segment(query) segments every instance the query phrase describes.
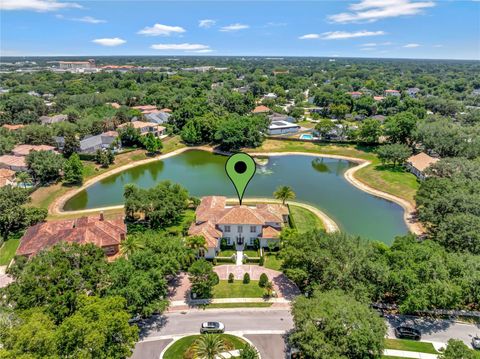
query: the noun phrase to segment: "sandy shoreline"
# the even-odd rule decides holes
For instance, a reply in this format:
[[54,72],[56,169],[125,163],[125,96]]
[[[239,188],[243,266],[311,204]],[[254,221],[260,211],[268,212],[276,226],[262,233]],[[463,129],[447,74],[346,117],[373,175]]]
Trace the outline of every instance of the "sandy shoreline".
[[[369,161],[353,157],[307,152],[246,152],[253,156],[271,156],[302,155],[314,157],[320,157],[346,160],[359,164],[347,170],[344,174],[345,178],[349,183],[363,191],[375,196],[391,201],[401,206],[404,210],[404,220],[409,230],[413,233],[420,235],[424,233],[422,225],[416,220],[414,216],[416,209],[410,202],[401,198],[373,188],[355,178],[354,174],[359,170],[371,164]],[[87,181],[79,188],[67,192],[53,201],[49,207],[49,213],[53,215],[72,214],[86,214],[100,211],[104,211],[123,208],[123,205],[105,207],[75,211],[64,211],[63,207],[68,200],[80,192],[97,182],[112,175],[119,173],[131,168],[141,165],[175,156],[184,152],[192,150],[200,150],[222,154],[227,154],[222,152],[216,151],[211,147],[207,146],[197,146],[193,147],[185,147],[166,154],[121,166],[110,171],[95,177]],[[338,230],[338,225],[327,215],[319,209],[313,206],[299,202],[289,202],[292,204],[300,206],[310,210],[316,214],[322,221],[325,227],[328,232],[333,232]],[[271,202],[276,200],[269,198],[244,198],[247,200],[269,201]]]

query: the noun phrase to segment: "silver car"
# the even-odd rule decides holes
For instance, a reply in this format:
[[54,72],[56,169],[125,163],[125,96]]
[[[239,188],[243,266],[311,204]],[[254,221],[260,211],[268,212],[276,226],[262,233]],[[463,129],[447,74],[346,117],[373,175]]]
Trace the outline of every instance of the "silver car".
[[203,322],[200,329],[200,333],[204,334],[205,333],[224,333],[225,329],[225,327],[223,323],[219,322]]
[[478,336],[476,336],[472,338],[472,347],[477,350],[480,350],[480,337]]

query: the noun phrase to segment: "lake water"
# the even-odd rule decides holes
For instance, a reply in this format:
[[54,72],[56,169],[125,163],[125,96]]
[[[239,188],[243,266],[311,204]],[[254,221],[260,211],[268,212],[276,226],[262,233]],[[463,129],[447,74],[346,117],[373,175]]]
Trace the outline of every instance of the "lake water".
[[[271,156],[266,166],[259,166],[245,193],[245,197],[271,197],[277,187],[283,185],[291,186],[296,194],[296,200],[314,205],[322,210],[335,220],[342,230],[356,235],[390,244],[395,236],[404,234],[408,231],[403,219],[403,210],[399,205],[368,194],[349,184],[343,177],[344,172],[356,164],[349,161],[299,155]],[[147,188],[167,179],[182,185],[194,196],[215,195],[236,196],[235,191],[224,170],[227,157],[203,151],[191,150],[166,159],[135,167],[97,182],[70,199],[65,205],[64,210],[81,210],[123,204],[123,187],[129,183],[134,183],[141,187]]]

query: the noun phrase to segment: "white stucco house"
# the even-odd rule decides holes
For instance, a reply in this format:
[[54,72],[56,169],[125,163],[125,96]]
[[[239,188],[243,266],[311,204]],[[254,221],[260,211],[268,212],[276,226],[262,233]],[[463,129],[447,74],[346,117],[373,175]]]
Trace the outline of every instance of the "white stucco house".
[[269,135],[277,135],[291,133],[295,133],[299,131],[300,130],[300,126],[296,124],[281,120],[277,120],[272,122],[271,122],[269,126],[267,131]]
[[253,246],[258,238],[261,247],[268,247],[269,241],[279,241],[280,232],[282,228],[288,220],[289,212],[286,206],[279,204],[258,204],[254,206],[237,205],[233,206],[226,206],[226,197],[220,196],[210,196],[202,198],[200,205],[196,208],[196,219],[191,225],[188,232],[189,235],[200,235],[205,238],[207,250],[204,254],[204,258],[214,258],[220,250],[221,241],[224,237],[228,245],[234,246],[236,250],[243,250],[247,246]]

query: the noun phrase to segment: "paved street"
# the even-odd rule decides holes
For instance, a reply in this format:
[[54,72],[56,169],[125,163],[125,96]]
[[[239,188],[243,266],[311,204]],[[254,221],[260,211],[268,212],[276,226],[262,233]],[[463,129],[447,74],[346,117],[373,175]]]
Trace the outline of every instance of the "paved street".
[[[205,321],[220,321],[224,323],[227,331],[239,335],[243,335],[254,343],[260,351],[263,359],[272,359],[283,358],[285,348],[283,340],[283,334],[293,328],[293,323],[291,315],[288,309],[245,308],[241,309],[191,310],[185,312],[173,312],[154,318],[148,323],[142,324],[141,342],[137,345],[133,359],[158,359],[161,351],[168,343],[173,336],[178,336],[199,333],[200,324]],[[456,323],[448,320],[435,320],[415,319],[415,325],[422,331],[422,340],[445,343],[451,338],[461,339],[470,346],[472,336],[480,332],[480,325]],[[394,337],[393,328],[401,323],[409,323],[414,319],[404,316],[392,316],[387,318],[389,337]]]

